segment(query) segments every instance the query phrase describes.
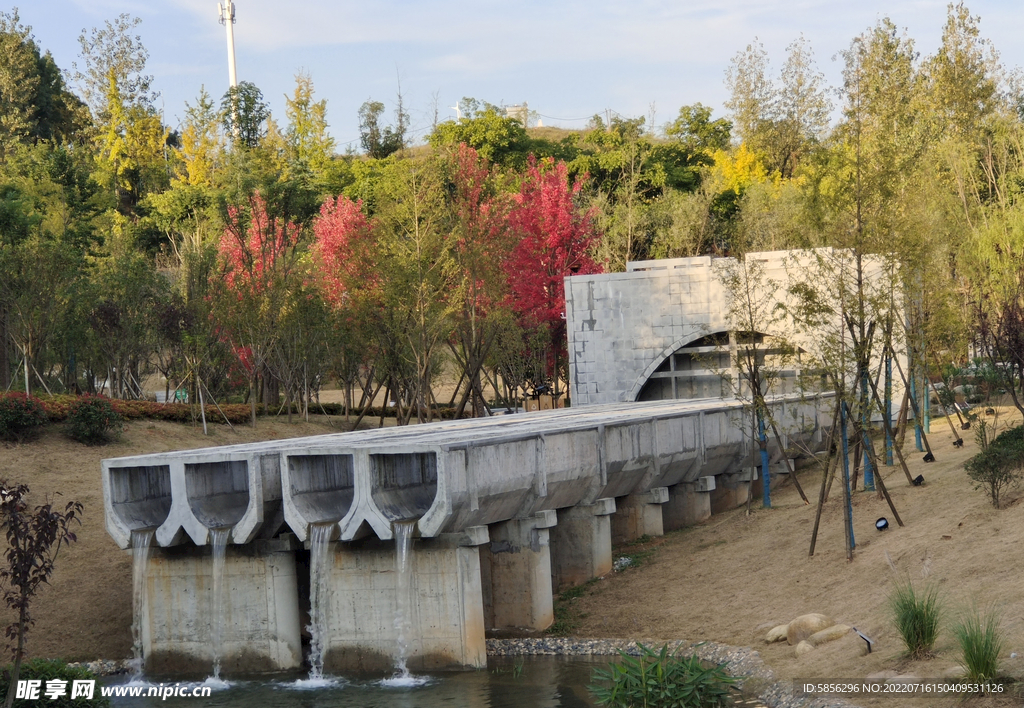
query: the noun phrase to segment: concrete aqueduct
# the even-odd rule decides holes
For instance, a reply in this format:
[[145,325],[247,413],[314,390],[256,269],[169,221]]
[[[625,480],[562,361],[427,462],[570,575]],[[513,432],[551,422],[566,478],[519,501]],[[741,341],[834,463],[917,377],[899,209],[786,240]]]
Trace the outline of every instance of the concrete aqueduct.
[[[105,460],[102,469],[107,530],[125,550],[153,534],[152,554],[139,579],[143,593],[135,618],[148,671],[207,671],[215,659],[227,672],[248,673],[299,668],[304,660],[303,627],[311,623],[310,543],[316,528],[329,543],[323,575],[328,593],[319,612],[323,667],[333,671],[387,669],[401,652],[412,669],[485,666],[485,631],[519,628],[543,629],[552,622],[552,593],[611,571],[613,544],[686,526],[746,500],[752,474],[748,415],[736,400],[706,399],[601,404],[546,412],[376,430]],[[771,447],[774,463],[796,448],[820,447],[831,418],[831,401],[790,395],[771,400],[786,448]],[[410,630],[402,648],[395,617],[402,603],[393,541],[397,524],[415,522],[410,578],[412,605],[406,612]],[[217,532],[226,538],[221,597],[214,599],[214,555],[208,548]]]

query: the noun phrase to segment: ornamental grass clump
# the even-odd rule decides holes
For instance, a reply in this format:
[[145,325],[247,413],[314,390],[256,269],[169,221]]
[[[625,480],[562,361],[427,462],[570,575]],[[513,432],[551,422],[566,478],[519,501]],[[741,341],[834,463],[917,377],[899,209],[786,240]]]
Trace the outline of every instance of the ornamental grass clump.
[[993,611],[981,613],[976,609],[970,612],[965,612],[953,628],[953,633],[960,649],[962,666],[966,669],[966,678],[975,681],[986,681],[995,679],[998,674],[998,659],[1003,649],[1004,643],[999,627],[999,615]]
[[42,404],[37,398],[23,393],[14,393],[0,394],[0,440],[15,442],[30,438],[40,430],[48,421],[46,413]]
[[922,591],[916,590],[909,580],[898,581],[889,597],[889,606],[892,619],[906,647],[908,655],[918,659],[930,656],[938,634],[939,626],[943,612],[939,601],[937,587],[929,586]]
[[121,429],[122,418],[114,408],[110,400],[100,396],[86,395],[71,404],[67,417],[67,433],[73,439],[89,445],[103,444],[117,437]]
[[730,692],[737,679],[727,674],[723,664],[708,667],[695,655],[683,657],[663,646],[659,652],[638,643],[641,656],[633,657],[620,649],[620,662],[610,664],[607,670],[595,669],[592,679],[597,684],[588,687],[598,704],[619,708],[717,708],[728,704]]

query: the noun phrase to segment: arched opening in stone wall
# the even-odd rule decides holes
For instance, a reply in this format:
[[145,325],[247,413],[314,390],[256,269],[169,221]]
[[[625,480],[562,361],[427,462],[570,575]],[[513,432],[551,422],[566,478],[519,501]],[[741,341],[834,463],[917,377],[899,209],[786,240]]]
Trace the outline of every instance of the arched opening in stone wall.
[[741,394],[745,394],[747,386],[741,378],[741,370],[734,366],[733,353],[736,348],[750,342],[758,344],[759,363],[771,371],[775,378],[771,393],[781,394],[820,390],[820,377],[802,369],[802,360],[806,352],[799,348],[794,351],[778,342],[776,337],[762,332],[737,332],[719,331],[701,337],[683,345],[665,357],[641,388],[636,400],[643,401],[729,397],[736,395],[738,385]]

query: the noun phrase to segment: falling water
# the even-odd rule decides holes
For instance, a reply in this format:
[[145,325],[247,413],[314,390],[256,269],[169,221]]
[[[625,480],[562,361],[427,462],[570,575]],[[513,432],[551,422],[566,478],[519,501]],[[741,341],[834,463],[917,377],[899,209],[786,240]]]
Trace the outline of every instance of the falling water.
[[413,602],[411,594],[411,574],[409,566],[409,554],[416,521],[395,521],[393,526],[396,543],[396,583],[397,605],[395,625],[397,635],[396,680],[409,680],[411,675],[407,667],[407,661],[409,653],[409,637],[411,633],[411,617]]
[[141,676],[144,662],[143,651],[142,622],[147,602],[147,569],[151,548],[151,544],[154,533],[154,529],[141,529],[131,531],[131,544],[133,552],[133,614],[132,627],[133,646],[132,673],[135,678]]
[[313,524],[310,528],[310,625],[306,628],[310,633],[310,652],[309,657],[311,681],[323,680],[323,667],[327,629],[327,613],[330,601],[330,561],[329,546],[335,522],[323,524]]
[[224,614],[224,585],[226,548],[231,527],[224,527],[210,530],[210,540],[212,548],[212,608],[211,639],[213,654],[213,676],[215,680],[220,680],[221,660],[223,648]]

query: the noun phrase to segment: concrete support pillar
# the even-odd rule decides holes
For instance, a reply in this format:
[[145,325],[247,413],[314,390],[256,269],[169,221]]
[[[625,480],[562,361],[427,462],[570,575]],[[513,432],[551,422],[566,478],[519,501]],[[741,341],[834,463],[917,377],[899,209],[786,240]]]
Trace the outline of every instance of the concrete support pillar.
[[657,487],[643,493],[630,495],[616,499],[616,511],[611,517],[612,545],[617,545],[633,541],[643,536],[664,536],[662,507],[669,499],[668,487]]
[[[756,468],[748,468],[738,473],[718,475],[716,479],[716,488],[711,493],[711,514],[717,514],[737,507],[746,503],[749,493],[760,493],[760,487],[757,482],[759,476]],[[753,485],[750,483],[753,478]]]
[[557,524],[557,516],[555,510],[546,510],[532,517],[497,523],[489,526],[490,543],[480,547],[480,556],[485,622],[487,628],[500,631],[518,629],[545,630],[553,623],[553,594],[549,530]]
[[705,476],[692,483],[683,483],[669,487],[669,497],[667,502],[661,506],[664,531],[671,531],[697,524],[711,516],[711,492],[716,489],[715,476]]
[[[414,539],[409,557],[410,607],[407,665],[413,671],[486,667],[486,651],[479,546],[488,543],[487,527],[477,525],[462,533]],[[396,622],[399,601],[395,543],[375,540],[332,544],[334,551],[324,670],[336,673],[391,670],[399,652]]]
[[615,498],[603,498],[590,505],[582,505],[557,510],[557,526],[549,530],[553,589],[558,592],[565,588],[581,584],[612,571],[611,515],[615,512]]
[[[299,669],[303,661],[295,557],[297,546],[294,538],[257,541],[242,546],[227,545],[225,557],[222,627],[221,667],[226,675]],[[184,673],[209,674],[213,664],[213,573],[210,547],[189,546],[153,548],[146,572],[147,601],[142,620],[143,649],[147,672],[173,674]]]

